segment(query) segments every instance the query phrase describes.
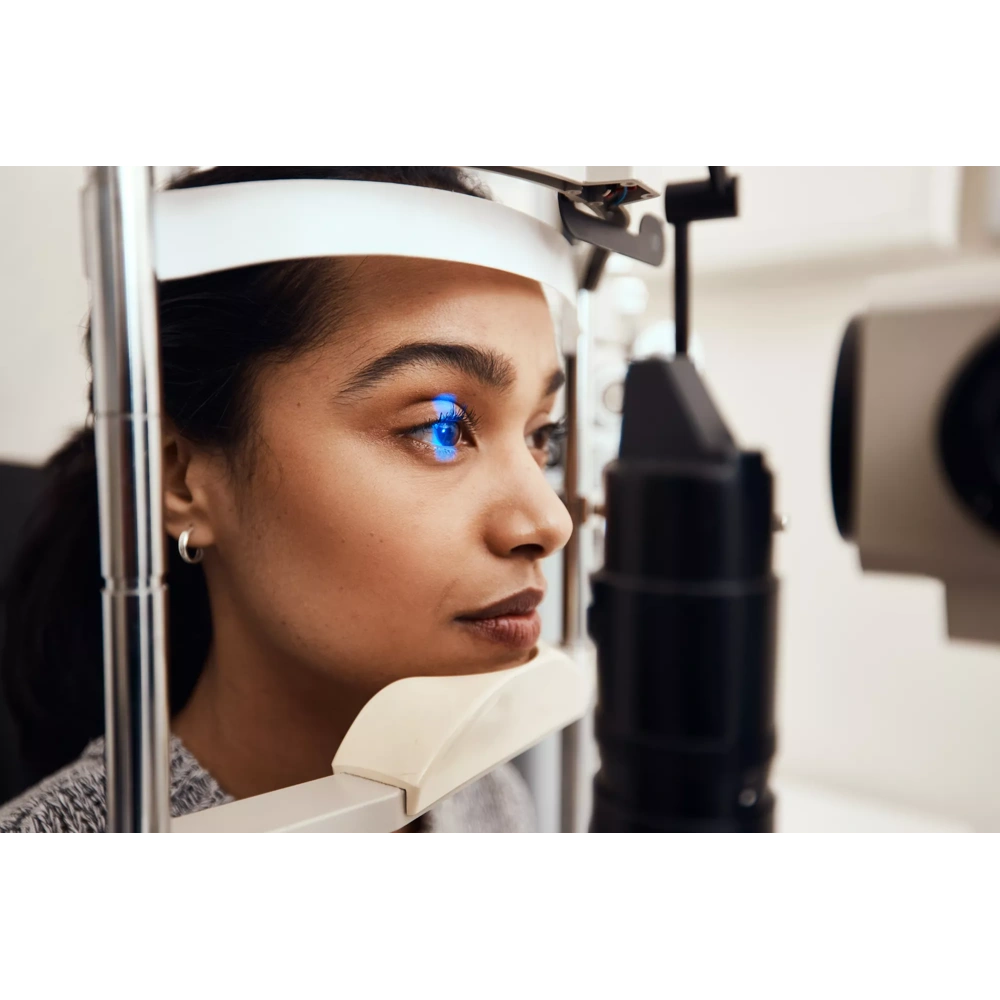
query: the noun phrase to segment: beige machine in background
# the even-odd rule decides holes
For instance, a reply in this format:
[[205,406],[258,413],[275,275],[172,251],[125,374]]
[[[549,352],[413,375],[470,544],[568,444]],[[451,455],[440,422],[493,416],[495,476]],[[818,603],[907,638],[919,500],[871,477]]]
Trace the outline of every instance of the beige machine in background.
[[864,570],[916,574],[938,578],[945,584],[948,632],[952,638],[1000,643],[1000,381],[1000,258],[958,262],[883,279],[874,286],[871,306],[846,333],[837,381],[833,434],[834,489],[841,532],[856,543]]

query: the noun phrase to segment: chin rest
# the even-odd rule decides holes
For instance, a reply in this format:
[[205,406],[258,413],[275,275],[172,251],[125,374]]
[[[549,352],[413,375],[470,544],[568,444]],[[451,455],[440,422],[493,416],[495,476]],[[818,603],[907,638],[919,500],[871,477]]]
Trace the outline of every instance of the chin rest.
[[558,649],[542,644],[531,661],[519,667],[472,675],[405,678],[388,685],[366,704],[347,733],[333,761],[332,775],[172,820],[172,832],[387,832],[399,829],[434,804],[585,715],[594,698],[597,671],[590,655],[581,664]]
[[530,662],[510,669],[467,675],[402,678],[383,689],[364,706],[342,742],[333,761],[334,774],[351,774],[403,789],[407,815],[414,816],[583,716],[593,700],[595,685],[594,673],[554,647],[542,644]]

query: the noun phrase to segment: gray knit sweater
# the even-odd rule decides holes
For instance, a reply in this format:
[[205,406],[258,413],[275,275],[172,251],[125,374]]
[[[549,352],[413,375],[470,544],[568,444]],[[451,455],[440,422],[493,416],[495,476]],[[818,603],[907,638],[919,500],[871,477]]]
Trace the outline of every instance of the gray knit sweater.
[[[0,809],[0,832],[103,832],[106,821],[104,737],[90,743],[77,760]],[[421,819],[422,832],[532,832],[537,829],[534,806],[528,789],[514,766],[504,765],[435,806]],[[179,817],[232,801],[177,737],[172,737],[170,746],[171,764],[171,816]]]

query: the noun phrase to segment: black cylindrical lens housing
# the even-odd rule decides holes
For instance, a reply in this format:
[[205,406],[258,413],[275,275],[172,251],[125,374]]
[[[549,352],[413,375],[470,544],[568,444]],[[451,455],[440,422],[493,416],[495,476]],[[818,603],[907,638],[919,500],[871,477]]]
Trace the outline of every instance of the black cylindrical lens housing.
[[[592,578],[593,600],[587,624],[598,651],[598,704],[594,723],[602,763],[595,781],[591,831],[771,831],[774,801],[767,782],[775,745],[775,686],[777,582],[772,573],[773,481],[760,453],[737,450],[689,361],[656,359],[632,365],[627,382],[621,456],[606,471],[606,547],[604,568]],[[660,430],[651,431],[649,421],[659,421]]]

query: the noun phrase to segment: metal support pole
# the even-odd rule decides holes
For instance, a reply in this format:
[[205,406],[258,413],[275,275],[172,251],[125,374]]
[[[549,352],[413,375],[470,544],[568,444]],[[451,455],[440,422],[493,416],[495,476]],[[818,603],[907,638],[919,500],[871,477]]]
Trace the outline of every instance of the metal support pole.
[[[586,495],[586,456],[581,444],[589,425],[587,420],[590,323],[589,319],[590,291],[580,291],[578,298],[578,332],[574,352],[566,356],[566,412],[567,426],[564,493],[574,526],[573,532],[563,552],[563,644],[569,653],[578,650],[585,640],[584,611],[586,588],[585,528],[588,518]],[[586,740],[590,727],[586,718],[562,730],[561,738],[561,832],[578,832],[584,828],[585,819],[580,815],[591,777],[587,767]]]
[[84,229],[92,304],[91,321],[95,446],[97,455],[104,638],[108,832],[158,832],[169,830],[169,722],[167,687],[165,558],[161,469],[160,382],[156,293],[151,237],[152,170],[145,167],[92,167],[84,194]]
[[688,262],[689,258],[688,235],[688,223],[675,224],[675,267],[674,290],[675,334],[675,353],[678,357],[688,353],[689,332],[689,279]]

